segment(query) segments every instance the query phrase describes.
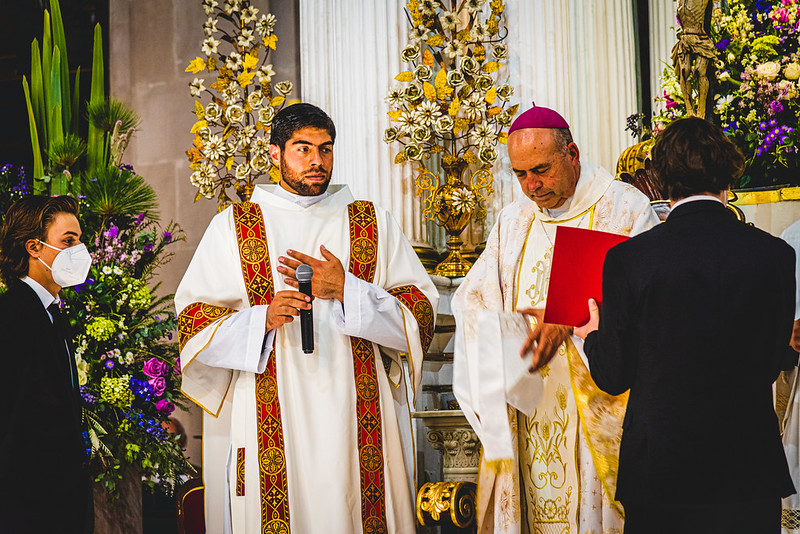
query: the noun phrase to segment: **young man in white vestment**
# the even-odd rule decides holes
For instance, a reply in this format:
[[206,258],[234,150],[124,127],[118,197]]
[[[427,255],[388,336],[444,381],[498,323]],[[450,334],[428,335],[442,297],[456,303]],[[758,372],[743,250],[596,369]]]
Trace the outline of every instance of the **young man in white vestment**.
[[[612,397],[599,390],[590,378],[580,340],[571,335],[571,328],[541,322],[546,302],[556,227],[569,226],[633,236],[659,223],[646,196],[632,186],[616,180],[605,170],[580,161],[580,154],[565,120],[554,110],[535,106],[516,118],[509,130],[508,156],[526,197],[502,209],[484,250],[454,296],[453,307],[457,323],[453,390],[466,416],[480,438],[484,447],[479,478],[477,512],[480,532],[516,533],[555,532],[609,534],[623,532],[623,510],[613,497],[621,424],[625,408],[625,397]],[[503,387],[503,358],[521,356],[502,354],[504,332],[497,315],[525,311],[534,323],[534,361],[550,361],[536,373],[541,373],[542,394],[528,415],[510,406]]]
[[[249,202],[235,204],[213,218],[175,295],[179,312],[184,392],[204,409],[203,450],[206,526],[208,532],[254,533],[376,532],[401,533],[414,532],[414,460],[402,353],[406,353],[412,389],[419,385],[423,357],[432,336],[438,293],[392,215],[367,201],[355,201],[346,185],[329,185],[333,163],[334,124],[322,110],[309,104],[297,104],[279,111],[272,124],[270,155],[282,174],[279,185],[257,185]],[[301,344],[300,310],[313,310],[314,352],[304,353]],[[312,267],[312,300],[298,290],[296,270],[302,263]]]

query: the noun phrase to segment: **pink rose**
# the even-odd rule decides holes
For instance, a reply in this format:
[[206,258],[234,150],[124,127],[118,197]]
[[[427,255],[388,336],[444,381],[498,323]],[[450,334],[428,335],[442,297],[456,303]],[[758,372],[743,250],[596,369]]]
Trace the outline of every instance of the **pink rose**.
[[175,407],[173,403],[165,399],[161,399],[155,403],[155,407],[157,411],[166,415],[170,415],[174,411]]
[[148,381],[151,385],[153,389],[153,393],[155,397],[161,397],[164,393],[166,389],[166,380],[162,377],[156,377],[152,378]]
[[169,367],[166,363],[159,359],[154,357],[145,362],[143,366],[143,373],[147,376],[151,378],[156,378],[167,375],[169,371]]

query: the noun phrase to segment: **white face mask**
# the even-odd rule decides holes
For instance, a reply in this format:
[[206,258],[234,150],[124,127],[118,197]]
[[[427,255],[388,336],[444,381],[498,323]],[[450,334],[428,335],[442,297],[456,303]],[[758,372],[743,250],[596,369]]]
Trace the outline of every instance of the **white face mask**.
[[47,267],[51,270],[54,282],[62,287],[68,287],[80,284],[85,281],[90,269],[92,261],[91,257],[84,243],[63,249],[60,249],[40,240],[38,241],[44,245],[59,251],[54,260],[52,266],[48,266],[41,258],[37,258]]

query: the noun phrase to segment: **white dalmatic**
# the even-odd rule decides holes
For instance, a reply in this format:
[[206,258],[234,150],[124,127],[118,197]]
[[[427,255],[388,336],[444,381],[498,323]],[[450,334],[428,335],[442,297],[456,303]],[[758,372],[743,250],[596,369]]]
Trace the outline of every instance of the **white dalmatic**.
[[[420,309],[412,310],[386,291],[412,285],[424,295],[420,308],[436,310],[439,295],[392,216],[376,207],[378,237],[377,264],[372,284],[346,274],[344,305],[333,299],[314,299],[314,353],[302,353],[299,320],[265,334],[267,305],[250,306],[231,209],[222,212],[212,220],[176,293],[176,309],[183,310],[196,301],[231,310],[193,335],[182,347],[181,358],[184,365],[183,391],[204,409],[203,467],[208,532],[258,533],[272,518],[262,516],[263,504],[288,502],[289,532],[361,532],[363,528],[359,453],[356,385],[350,335],[367,339],[374,355],[381,420],[382,457],[370,459],[384,466],[386,527],[389,533],[414,532],[414,457],[405,380],[410,380],[413,389],[419,384],[424,349],[420,334],[433,329],[433,312],[425,325],[418,322]],[[275,186],[257,186],[251,199],[263,212],[274,292],[293,289],[276,270],[279,257],[291,249],[322,259],[319,249],[322,244],[347,267],[351,253],[348,208],[353,199],[346,186],[330,186],[331,193],[312,205],[305,206],[273,193]],[[259,442],[266,428],[258,428],[257,396],[271,396],[277,387],[283,436],[283,457],[259,458]],[[286,494],[262,495],[263,479],[282,467],[286,474]],[[264,372],[273,344],[277,381],[258,391],[256,374]],[[399,353],[407,353],[410,377],[405,376]],[[254,243],[247,252],[258,255],[259,245]]]

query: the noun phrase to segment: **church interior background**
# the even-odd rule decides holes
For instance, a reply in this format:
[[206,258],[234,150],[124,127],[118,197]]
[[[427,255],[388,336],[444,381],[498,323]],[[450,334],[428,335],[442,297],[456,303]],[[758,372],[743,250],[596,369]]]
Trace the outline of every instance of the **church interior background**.
[[[559,110],[570,124],[583,159],[615,172],[620,153],[640,140],[627,129],[626,117],[642,112],[646,117],[664,110],[662,78],[665,67],[671,68],[670,52],[676,41],[676,0],[505,0],[503,12],[508,56],[496,78],[514,88],[510,101],[525,110],[532,102]],[[414,245],[433,247],[439,255],[446,250],[446,234],[439,225],[424,219],[416,185],[417,167],[410,162],[394,164],[397,147],[383,141],[384,131],[392,125],[385,100],[388,90],[399,85],[394,76],[407,69],[399,54],[408,41],[410,27],[405,0],[252,0],[253,5],[276,16],[277,47],[270,55],[275,80],[288,80],[294,85],[288,100],[314,103],[328,112],[337,126],[336,161],[333,183],[348,184],[356,197],[371,200],[390,209]],[[89,92],[92,28],[98,21],[103,28],[108,94],[132,107],[142,119],[124,156],[156,191],[162,221],[176,221],[185,231],[186,239],[173,247],[174,257],[160,272],[160,293],[173,293],[210,219],[217,211],[216,201],[196,198],[185,153],[191,146],[196,118],[189,86],[198,75],[186,67],[200,53],[206,19],[201,0],[61,0],[72,71],[80,63],[85,95]],[[436,424],[436,414],[416,419],[418,453],[417,484],[443,480],[443,455],[450,455],[444,476],[454,480],[474,479],[468,457],[477,451],[473,437],[448,419],[455,402],[449,390],[452,357],[447,344],[452,325],[446,297],[439,309],[441,320],[416,406],[418,412],[444,411]],[[22,79],[30,70],[30,40],[41,35],[42,12],[50,2],[33,0],[0,8],[11,30],[0,34],[0,91],[4,104],[4,126],[0,131],[0,164],[31,167],[31,156]],[[800,194],[793,186],[754,192],[739,192],[738,204],[749,222],[777,235],[800,215]],[[487,195],[485,220],[470,223],[462,236],[468,253],[483,241],[498,211],[521,194],[503,147],[498,145],[492,194]],[[193,463],[200,463],[201,418],[198,410],[174,413],[187,432],[186,453]],[[453,279],[436,277],[443,296],[453,292]]]

